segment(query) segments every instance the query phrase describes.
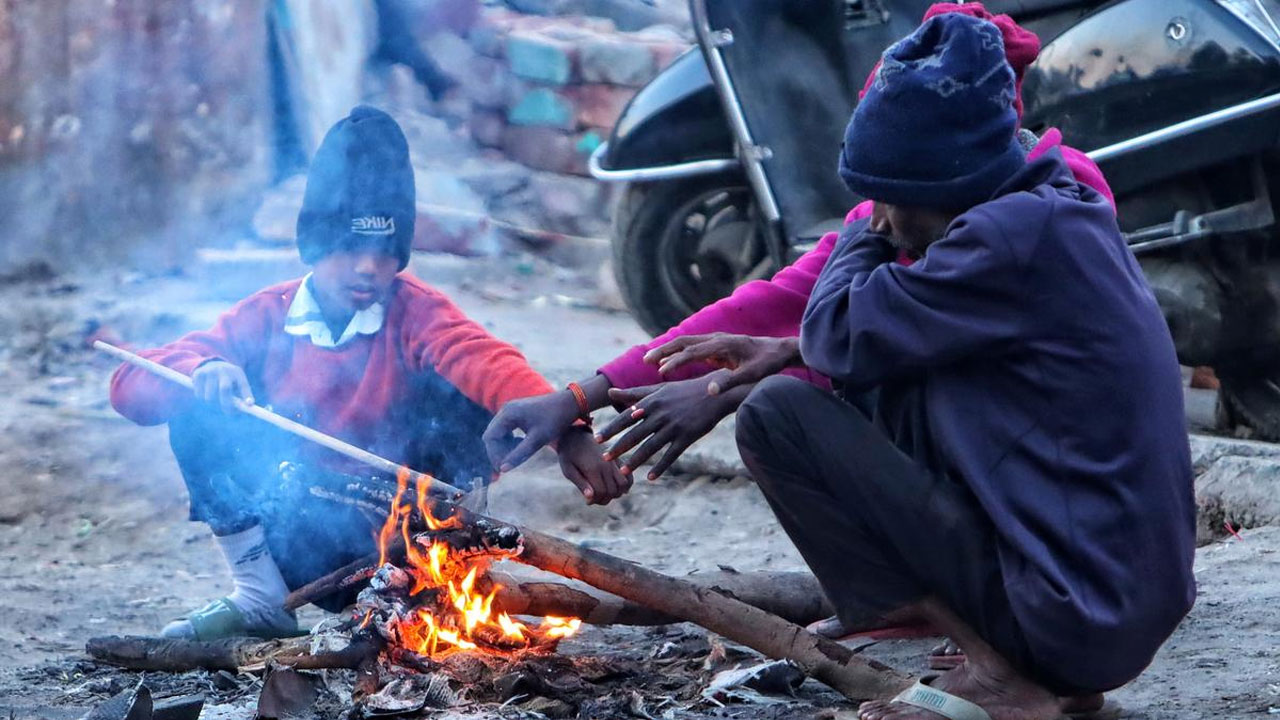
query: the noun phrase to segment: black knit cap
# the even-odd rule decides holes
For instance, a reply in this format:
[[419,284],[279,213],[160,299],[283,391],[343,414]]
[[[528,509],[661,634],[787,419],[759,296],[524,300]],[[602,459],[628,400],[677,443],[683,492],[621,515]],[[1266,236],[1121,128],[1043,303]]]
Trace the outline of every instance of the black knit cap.
[[376,247],[400,259],[400,270],[407,266],[414,232],[415,210],[415,183],[406,138],[396,121],[386,112],[362,104],[328,130],[311,163],[302,206],[297,223],[297,243],[302,260],[310,265],[336,250]]

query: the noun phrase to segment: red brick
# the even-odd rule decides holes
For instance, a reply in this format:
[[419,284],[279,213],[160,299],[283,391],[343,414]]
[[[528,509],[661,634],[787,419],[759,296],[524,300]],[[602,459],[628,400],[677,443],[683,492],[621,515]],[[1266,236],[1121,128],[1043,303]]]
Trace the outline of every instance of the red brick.
[[580,127],[612,127],[617,121],[626,105],[635,94],[636,89],[611,85],[595,84],[578,86],[566,89],[563,93],[572,101],[576,121]]

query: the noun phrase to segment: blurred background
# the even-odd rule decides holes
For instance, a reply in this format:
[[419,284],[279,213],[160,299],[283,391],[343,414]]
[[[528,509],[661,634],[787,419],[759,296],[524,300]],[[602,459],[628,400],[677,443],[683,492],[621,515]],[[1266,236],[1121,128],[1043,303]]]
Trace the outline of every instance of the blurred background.
[[[392,111],[407,131],[418,179],[418,247],[471,255],[496,253],[504,243],[521,240],[546,246],[558,233],[575,239],[607,236],[607,187],[586,178],[586,161],[636,90],[691,44],[686,6],[676,0],[213,0],[43,0],[0,3],[0,199],[0,212],[8,221],[0,240],[0,274],[11,276],[68,266],[110,266],[149,274],[196,269],[203,250],[255,250],[259,261],[289,262],[304,169],[324,130],[361,101]],[[228,299],[254,288],[226,288]]]

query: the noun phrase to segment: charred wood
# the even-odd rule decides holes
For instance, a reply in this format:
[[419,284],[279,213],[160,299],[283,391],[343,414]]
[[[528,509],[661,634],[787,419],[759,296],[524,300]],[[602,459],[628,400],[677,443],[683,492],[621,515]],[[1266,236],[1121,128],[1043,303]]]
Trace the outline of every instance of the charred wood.
[[273,640],[249,638],[231,638],[213,641],[201,641],[139,636],[107,636],[89,639],[86,648],[88,655],[99,661],[135,670],[155,670],[179,672],[196,669],[235,671],[243,667],[259,664],[272,659],[281,661],[307,654],[309,645],[308,637]]

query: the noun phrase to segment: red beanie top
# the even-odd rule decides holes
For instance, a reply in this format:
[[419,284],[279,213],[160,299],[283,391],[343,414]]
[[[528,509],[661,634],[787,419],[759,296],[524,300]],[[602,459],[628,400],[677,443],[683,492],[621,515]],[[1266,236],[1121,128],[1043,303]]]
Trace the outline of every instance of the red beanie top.
[[[1015,73],[1015,96],[1013,100],[1013,106],[1020,122],[1023,111],[1021,87],[1026,68],[1037,58],[1040,48],[1040,40],[1034,33],[1021,27],[1007,14],[993,15],[979,2],[968,2],[963,4],[945,2],[932,5],[925,13],[922,22],[939,15],[951,13],[960,13],[992,22],[1001,31],[1005,48],[1006,58]],[[859,94],[859,101],[864,97],[874,80],[879,66],[878,62],[868,77],[863,89]]]

